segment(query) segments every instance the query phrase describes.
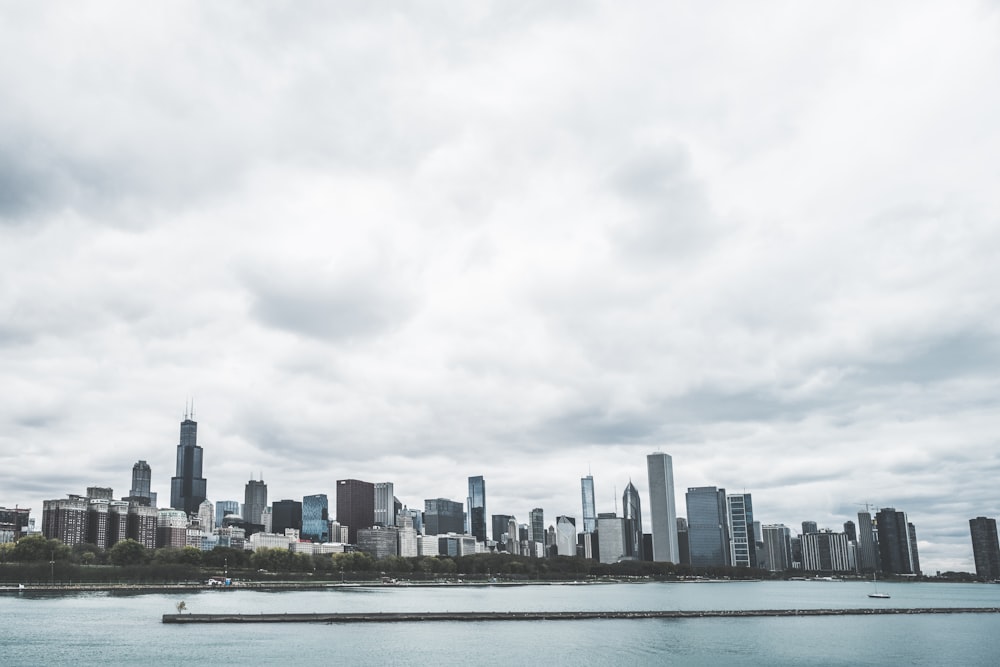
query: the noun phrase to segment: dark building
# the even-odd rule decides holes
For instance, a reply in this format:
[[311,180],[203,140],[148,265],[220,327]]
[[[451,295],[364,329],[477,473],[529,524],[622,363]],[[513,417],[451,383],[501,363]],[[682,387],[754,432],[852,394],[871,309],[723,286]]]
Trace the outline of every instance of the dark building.
[[678,542],[678,552],[679,564],[684,565],[691,565],[689,543],[689,537],[687,519],[684,517],[679,517],[676,519]]
[[187,415],[180,427],[180,441],[177,447],[176,474],[171,480],[171,507],[185,512],[190,515],[198,513],[201,503],[205,501],[207,493],[207,483],[202,474],[203,450],[197,443],[197,423]]
[[127,512],[127,537],[138,542],[148,549],[153,549],[156,545],[158,517],[158,510],[154,507],[130,502]]
[[109,500],[102,498],[88,498],[88,504],[86,538],[87,542],[94,545],[102,551],[108,548],[107,538],[108,528]]
[[854,542],[858,542],[857,535],[856,524],[852,521],[848,520],[843,524],[844,532],[847,536],[849,541]]
[[686,494],[689,550],[692,566],[700,567],[723,566],[730,565],[730,557],[726,494],[725,490],[712,486],[689,488]]
[[304,496],[302,506],[302,538],[317,542],[324,543],[330,541],[328,501],[326,494]]
[[1000,542],[998,542],[998,534],[996,520],[992,518],[981,517],[969,520],[972,544],[977,577],[983,581],[993,581],[1000,580]]
[[70,494],[67,499],[43,500],[42,535],[48,539],[57,539],[69,546],[85,543],[87,535],[88,498],[77,495]]
[[817,522],[813,521],[803,521],[801,525],[802,529],[801,534],[804,535],[811,534],[819,532],[818,526]]
[[374,483],[351,479],[337,480],[336,507],[336,517],[341,526],[348,526],[348,539],[350,544],[357,544],[358,529],[367,529],[375,525],[375,487]]
[[8,532],[11,534],[11,538],[15,541],[25,533],[29,523],[30,509],[26,508],[15,508],[13,509],[0,507],[0,531]]
[[891,508],[882,508],[876,516],[876,522],[878,538],[878,545],[882,571],[888,574],[903,575],[915,575],[920,573],[918,557],[915,550],[916,542],[915,528],[909,524],[905,513]]
[[462,503],[443,498],[425,499],[425,507],[423,520],[425,529],[424,535],[443,535],[449,533],[464,534],[464,515]]
[[469,493],[468,497],[469,519],[469,534],[473,535],[478,542],[487,542],[487,534],[485,496],[485,479],[481,476],[468,477]]
[[[544,548],[545,538],[544,516],[542,508],[533,508],[529,513],[529,540],[534,543],[541,544]],[[531,545],[531,553],[529,555],[533,557],[537,555],[537,548]]]
[[623,493],[622,502],[624,525],[624,544],[623,559],[632,560],[644,560],[642,517],[639,493],[630,480]]
[[858,513],[857,542],[858,542],[857,555],[858,569],[863,573],[867,573],[880,571],[879,551],[871,515],[867,510]]
[[[492,515],[492,531],[493,539],[498,545],[502,544],[506,546],[506,541],[504,536],[508,534],[508,528],[510,521],[515,518],[510,515],[504,515]],[[508,537],[513,541],[517,540],[517,535]]]
[[[250,479],[246,484],[242,517],[246,525],[261,527],[252,532],[260,532],[263,528],[263,523],[262,516],[268,504],[267,500],[268,496],[266,484],[263,479],[259,480]],[[248,529],[247,536],[252,533]]]
[[643,561],[653,562],[653,537],[651,533],[643,533]]
[[287,529],[292,529],[297,530],[301,535],[302,527],[302,503],[294,500],[281,500],[272,503],[272,532],[278,534],[284,534]]
[[[156,494],[151,491],[151,468],[145,460],[139,460],[133,465],[132,474],[132,483],[128,498],[130,502],[139,502],[148,506],[156,507]],[[145,504],[139,499],[145,499]]]

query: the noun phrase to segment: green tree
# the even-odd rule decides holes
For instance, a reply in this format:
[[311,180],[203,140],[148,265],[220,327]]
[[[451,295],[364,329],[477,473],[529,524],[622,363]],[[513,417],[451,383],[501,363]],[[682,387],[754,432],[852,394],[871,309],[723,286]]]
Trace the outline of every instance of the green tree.
[[29,535],[20,539],[14,547],[14,559],[23,562],[31,562],[55,560],[59,561],[69,559],[71,555],[71,549],[57,539],[47,539],[41,535]]
[[118,566],[128,566],[141,565],[149,562],[150,556],[145,547],[134,539],[126,539],[114,545],[109,551],[109,559],[112,564]]
[[178,562],[185,565],[201,566],[203,561],[201,550],[195,547],[187,546],[182,549],[179,555]]

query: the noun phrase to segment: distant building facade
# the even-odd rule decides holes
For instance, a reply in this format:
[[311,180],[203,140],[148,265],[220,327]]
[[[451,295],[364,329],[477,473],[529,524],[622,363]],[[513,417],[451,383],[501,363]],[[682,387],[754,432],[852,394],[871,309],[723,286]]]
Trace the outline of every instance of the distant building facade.
[[180,424],[180,441],[177,447],[176,474],[171,480],[171,508],[191,514],[196,514],[201,503],[207,498],[207,482],[203,476],[203,450],[197,443],[197,423],[188,416]]
[[681,559],[679,553],[674,484],[671,455],[660,452],[647,455],[647,468],[650,502],[649,511],[653,548],[653,561],[679,563]]
[[726,491],[712,486],[708,487],[692,487],[687,490],[686,497],[689,548],[692,567],[729,566],[729,542]]
[[1000,580],[1000,542],[998,542],[998,534],[996,520],[992,518],[982,517],[978,517],[969,520],[972,545],[977,578],[983,581],[995,581]]
[[467,500],[469,525],[468,533],[472,535],[480,542],[487,542],[486,509],[486,494],[485,481],[482,476],[473,476],[468,478],[468,496]]
[[757,567],[756,542],[753,532],[753,511],[751,493],[731,494],[727,496],[727,512],[730,548],[730,564],[735,567]]
[[596,529],[596,509],[595,502],[594,481],[592,475],[581,478],[582,516],[582,524],[583,532],[588,533],[593,533]]
[[762,525],[762,543],[763,547],[760,556],[759,567],[774,572],[779,572],[792,569],[791,530],[783,524]]
[[246,524],[250,526],[264,526],[263,515],[268,506],[268,496],[267,485],[263,479],[258,480],[250,479],[245,486],[245,492],[243,510],[242,516]]
[[638,490],[630,481],[623,492],[622,503],[623,514],[624,546],[623,559],[630,560],[643,560],[643,534],[641,504]]
[[357,544],[358,530],[369,528],[375,525],[375,500],[374,483],[353,479],[337,480],[336,510],[338,522],[348,527],[350,544]]
[[328,498],[326,494],[313,494],[304,497],[302,503],[302,539],[322,543],[330,541],[329,518]]
[[390,527],[395,526],[396,514],[395,506],[394,485],[392,482],[378,482],[373,484],[374,496],[374,506],[373,525],[377,526]]
[[916,537],[915,528],[908,522],[905,512],[895,510],[895,508],[881,508],[876,517],[876,522],[878,534],[878,544],[882,571],[888,574],[903,575],[920,575],[919,558],[916,546]]
[[463,504],[446,498],[438,498],[434,499],[425,499],[424,520],[424,535],[440,535],[450,533],[463,534],[465,527]]
[[156,493],[151,491],[151,466],[144,460],[139,460],[133,465],[132,474],[132,483],[128,498],[134,499],[143,498],[147,500],[149,506],[156,507]]

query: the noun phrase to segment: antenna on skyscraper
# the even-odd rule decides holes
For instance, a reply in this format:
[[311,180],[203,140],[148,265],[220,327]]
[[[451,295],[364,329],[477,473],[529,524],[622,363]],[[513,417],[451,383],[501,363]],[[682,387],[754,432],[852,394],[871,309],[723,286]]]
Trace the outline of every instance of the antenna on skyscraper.
[[195,419],[195,415],[194,402],[193,395],[191,398],[190,419],[193,420]]

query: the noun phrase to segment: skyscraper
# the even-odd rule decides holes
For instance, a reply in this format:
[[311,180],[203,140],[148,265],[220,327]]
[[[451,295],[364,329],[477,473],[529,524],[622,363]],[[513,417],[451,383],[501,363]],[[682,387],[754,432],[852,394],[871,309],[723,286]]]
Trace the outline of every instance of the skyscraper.
[[622,518],[617,517],[615,513],[598,513],[597,523],[599,562],[608,564],[617,563],[623,559],[625,546],[624,523]]
[[639,493],[630,480],[623,494],[622,500],[624,527],[624,545],[623,558],[630,560],[644,560],[642,547],[643,537],[642,519]]
[[575,518],[566,516],[558,516],[556,523],[557,543],[556,541],[557,554],[561,556],[576,556],[576,544],[577,540]]
[[132,483],[129,497],[138,501],[141,499],[146,499],[149,506],[156,506],[156,494],[151,491],[151,468],[145,460],[139,460],[134,464],[132,472]]
[[[545,542],[545,532],[543,508],[534,508],[529,513],[529,541],[536,545],[540,544],[543,549]],[[531,546],[532,551],[531,556],[538,556],[539,547]]]
[[327,494],[315,494],[303,497],[302,510],[302,539],[323,543],[330,541],[328,502]]
[[353,479],[337,480],[336,512],[337,520],[340,524],[348,526],[349,544],[357,544],[358,529],[366,529],[372,527],[375,522],[374,500],[375,496],[373,483]]
[[180,426],[180,441],[177,447],[176,474],[171,480],[171,508],[185,512],[190,515],[197,513],[200,504],[206,499],[207,483],[202,474],[203,450],[197,443],[197,423],[191,418],[192,414],[186,414]]
[[688,488],[686,496],[689,547],[692,566],[700,567],[729,565],[729,542],[726,495],[725,490],[711,486]]
[[647,466],[650,500],[650,519],[653,544],[653,561],[680,563],[678,544],[677,522],[672,464],[672,459],[670,455],[658,452],[647,456]]
[[[245,486],[245,496],[243,510],[243,519],[246,524],[258,526],[263,525],[263,521],[262,516],[268,505],[267,499],[268,497],[266,484],[263,479],[259,480],[250,479]],[[250,533],[248,530],[248,537]]]
[[596,509],[595,504],[594,481],[592,475],[581,478],[582,513],[583,529],[583,533],[592,533],[596,528]]
[[906,514],[893,508],[881,508],[876,517],[876,522],[878,533],[878,544],[882,571],[888,574],[919,574],[919,563],[915,550],[915,531],[908,523]]
[[764,525],[762,529],[763,537],[763,552],[760,558],[760,567],[775,572],[788,570],[792,568],[792,554],[790,529],[782,524]]
[[449,533],[463,534],[465,526],[463,507],[462,503],[443,498],[425,499],[424,521],[425,535],[443,535]]
[[874,531],[871,514],[867,511],[858,512],[857,540],[858,544],[858,550],[857,561],[859,570],[864,573],[880,571],[879,553]]
[[301,537],[302,525],[302,502],[288,499],[272,502],[272,527],[271,532],[281,535],[288,529],[296,530]]
[[498,544],[506,544],[507,539],[517,541],[517,535],[508,536],[508,527],[510,522],[514,517],[510,515],[492,515],[492,533],[494,542]]
[[374,484],[374,525],[386,527],[391,527],[396,525],[396,515],[394,491],[394,484],[391,482],[380,482]]
[[732,494],[727,496],[730,543],[730,564],[736,567],[757,567],[756,548],[756,542],[753,531],[753,514],[751,494]]
[[57,539],[69,546],[84,543],[87,537],[87,529],[88,499],[78,495],[70,494],[67,499],[43,500],[42,531],[43,536],[49,539]]
[[972,544],[977,577],[983,581],[995,581],[1000,579],[1000,542],[998,542],[998,532],[995,518],[978,517],[969,520]]
[[485,479],[481,476],[473,476],[468,478],[468,486],[469,490],[468,501],[469,533],[473,535],[478,542],[487,542],[487,532],[485,498]]

